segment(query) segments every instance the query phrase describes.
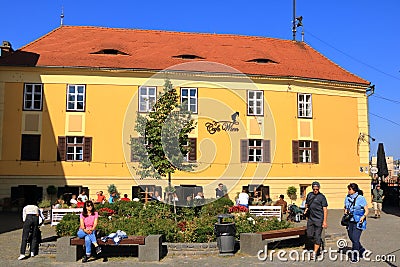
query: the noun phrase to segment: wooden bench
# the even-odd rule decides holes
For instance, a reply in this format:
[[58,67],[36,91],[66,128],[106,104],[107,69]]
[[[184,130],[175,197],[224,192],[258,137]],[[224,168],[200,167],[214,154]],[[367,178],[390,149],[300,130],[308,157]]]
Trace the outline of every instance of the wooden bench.
[[281,221],[282,211],[282,207],[280,206],[249,206],[249,213],[256,216],[263,216],[268,218],[271,217],[275,217],[280,221]]
[[240,251],[245,254],[248,254],[253,256],[257,256],[258,251],[263,250],[267,247],[269,240],[273,239],[291,237],[299,237],[305,241],[306,236],[306,232],[307,226],[297,227],[277,230],[273,230],[265,232],[249,233],[244,233],[240,234]]
[[[128,238],[122,239],[118,245],[114,244],[113,240],[109,239],[104,243],[99,237],[97,240],[98,244],[103,247],[103,251],[98,257],[103,257],[105,262],[107,258],[104,252],[104,246],[111,246],[115,247],[124,246],[138,246],[138,255],[139,261],[160,261],[162,254],[162,235],[151,235],[147,236],[128,236]],[[57,261],[66,262],[74,262],[78,260],[83,257],[84,253],[84,240],[77,237],[62,237],[57,240]]]

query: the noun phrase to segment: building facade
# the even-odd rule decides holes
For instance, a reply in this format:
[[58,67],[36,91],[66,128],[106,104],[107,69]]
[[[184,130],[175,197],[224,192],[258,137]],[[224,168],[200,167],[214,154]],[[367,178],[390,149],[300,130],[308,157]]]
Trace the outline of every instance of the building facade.
[[130,145],[131,139],[140,137],[134,129],[137,113],[146,115],[162,92],[165,79],[169,79],[178,93],[180,103],[189,111],[196,122],[196,128],[188,135],[191,149],[186,159],[197,164],[191,172],[177,171],[172,176],[172,185],[177,187],[181,199],[202,190],[206,198],[215,197],[215,188],[222,182],[226,187],[231,200],[245,187],[252,193],[256,191],[275,200],[291,186],[296,187],[298,205],[314,180],[318,180],[331,208],[342,208],[348,182],[355,182],[365,189],[370,187],[369,167],[369,143],[362,137],[368,135],[368,109],[366,92],[371,83],[341,68],[304,43],[260,37],[119,29],[92,27],[63,26],[0,59],[0,198],[45,198],[48,185],[55,185],[58,189],[58,196],[87,189],[92,199],[99,190],[106,192],[109,184],[115,184],[120,192],[133,196],[139,196],[138,186],[142,184],[143,190],[164,192],[167,185],[166,179],[156,180],[152,178],[140,179],[136,173],[138,165]]

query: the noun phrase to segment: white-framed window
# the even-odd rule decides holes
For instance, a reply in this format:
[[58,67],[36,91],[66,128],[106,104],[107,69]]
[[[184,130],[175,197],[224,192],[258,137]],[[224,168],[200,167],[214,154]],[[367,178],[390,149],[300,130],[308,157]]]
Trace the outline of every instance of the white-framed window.
[[67,111],[84,111],[85,109],[85,85],[68,85],[67,88]]
[[307,163],[311,163],[312,161],[312,141],[301,141],[300,139],[299,144],[299,162]]
[[156,87],[147,87],[143,86],[139,88],[139,112],[150,112],[152,109],[156,101],[156,97],[157,89]]
[[183,110],[191,111],[193,113],[197,113],[197,105],[198,99],[197,92],[197,88],[181,88],[181,103]]
[[263,162],[263,140],[259,139],[249,139],[248,161],[251,162]]
[[84,149],[84,137],[66,137],[66,142],[67,140],[66,146],[67,150],[66,155],[66,160],[69,161],[83,161]]
[[25,84],[24,87],[24,103],[23,110],[35,110],[39,111],[42,110],[43,92],[43,84]]
[[312,118],[312,98],[311,94],[298,94],[298,117],[301,118]]
[[247,92],[247,103],[248,109],[247,107],[248,113],[248,115],[261,116],[263,116],[263,108],[264,104],[263,91],[254,91],[250,90],[248,91]]

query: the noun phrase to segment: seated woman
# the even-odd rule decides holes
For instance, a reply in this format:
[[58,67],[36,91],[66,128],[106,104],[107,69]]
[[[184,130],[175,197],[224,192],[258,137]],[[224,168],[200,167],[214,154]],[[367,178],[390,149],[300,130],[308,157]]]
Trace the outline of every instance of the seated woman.
[[80,216],[80,227],[77,233],[77,236],[82,239],[85,238],[85,247],[86,253],[83,258],[81,262],[87,262],[89,257],[91,256],[91,243],[95,246],[97,254],[101,253],[101,249],[97,242],[96,235],[96,229],[98,222],[98,212],[95,211],[93,201],[89,200],[84,203],[83,210]]
[[61,209],[63,204],[64,204],[64,201],[61,199],[57,199],[57,201],[53,206],[54,209]]
[[251,200],[252,205],[262,205],[262,197],[260,196],[258,191],[254,191],[252,201]]
[[265,197],[264,205],[267,206],[271,206],[273,203],[272,199],[270,198],[269,194],[266,194]]

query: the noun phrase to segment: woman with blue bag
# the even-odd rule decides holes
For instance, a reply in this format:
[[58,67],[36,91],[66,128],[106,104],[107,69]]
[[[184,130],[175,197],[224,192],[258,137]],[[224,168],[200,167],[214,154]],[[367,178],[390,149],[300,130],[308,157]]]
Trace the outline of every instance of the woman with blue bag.
[[345,205],[344,210],[345,214],[350,214],[350,220],[347,227],[348,236],[352,243],[353,257],[351,260],[353,262],[358,262],[360,257],[365,252],[365,248],[361,245],[360,240],[361,235],[363,230],[366,230],[366,219],[368,215],[368,207],[366,199],[363,195],[363,191],[359,189],[358,185],[355,183],[351,183],[347,186],[348,190],[348,194],[345,200]]

